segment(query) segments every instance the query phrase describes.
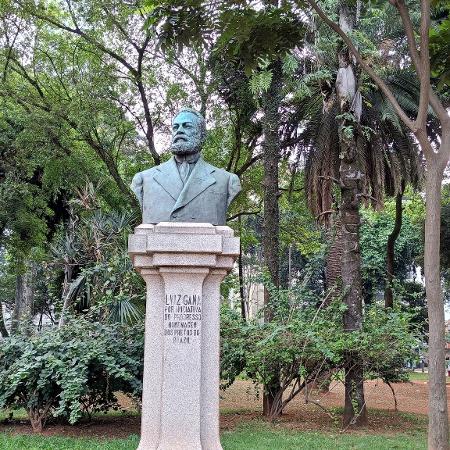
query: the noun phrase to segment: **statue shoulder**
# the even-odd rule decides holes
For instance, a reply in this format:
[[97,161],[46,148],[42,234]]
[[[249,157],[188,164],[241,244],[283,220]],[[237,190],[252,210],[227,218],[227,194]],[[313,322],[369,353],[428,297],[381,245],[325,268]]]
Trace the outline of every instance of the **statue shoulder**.
[[149,176],[151,176],[158,171],[158,168],[164,164],[167,164],[165,163],[164,163],[159,166],[155,166],[137,173],[134,175],[133,180],[139,181],[137,180],[143,180]]
[[222,168],[217,167],[203,160],[203,164],[205,165],[206,169],[210,171],[211,172],[215,172],[216,176],[223,177],[222,179],[228,179],[231,177],[235,176],[235,174],[229,172]]

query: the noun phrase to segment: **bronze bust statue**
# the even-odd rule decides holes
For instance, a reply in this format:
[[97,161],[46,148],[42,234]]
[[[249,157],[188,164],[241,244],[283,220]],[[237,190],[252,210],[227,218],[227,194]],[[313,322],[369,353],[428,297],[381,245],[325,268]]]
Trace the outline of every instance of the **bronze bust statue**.
[[184,108],[175,117],[172,123],[172,136],[171,151],[173,155],[170,160],[160,165],[138,173],[133,178],[131,187],[136,195],[141,206],[143,223],[155,224],[161,222],[186,222],[209,223],[216,225],[225,225],[227,208],[241,189],[239,179],[236,175],[219,168],[215,167],[204,161],[200,154],[206,132],[205,120],[199,112],[189,108]]

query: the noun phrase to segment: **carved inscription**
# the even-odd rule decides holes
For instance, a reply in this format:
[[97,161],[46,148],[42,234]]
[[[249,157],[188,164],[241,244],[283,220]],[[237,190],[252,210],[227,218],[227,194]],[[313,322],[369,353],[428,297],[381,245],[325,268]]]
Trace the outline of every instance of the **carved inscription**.
[[182,344],[190,344],[200,337],[202,313],[201,296],[194,294],[190,295],[184,294],[165,294],[164,317],[164,335],[170,338],[173,343]]

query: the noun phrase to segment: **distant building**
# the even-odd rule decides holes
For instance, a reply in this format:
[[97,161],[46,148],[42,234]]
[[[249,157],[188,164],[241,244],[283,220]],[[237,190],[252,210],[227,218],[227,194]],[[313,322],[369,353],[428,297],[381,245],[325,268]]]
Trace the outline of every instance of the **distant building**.
[[450,319],[446,321],[445,324],[445,331],[446,335],[449,334],[450,334]]

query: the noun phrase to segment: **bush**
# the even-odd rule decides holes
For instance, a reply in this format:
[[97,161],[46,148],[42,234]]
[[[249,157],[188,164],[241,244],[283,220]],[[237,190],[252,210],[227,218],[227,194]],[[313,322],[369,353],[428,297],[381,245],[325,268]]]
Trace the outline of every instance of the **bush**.
[[242,370],[256,384],[271,386],[276,381],[280,383],[280,389],[276,394],[274,409],[269,415],[276,418],[293,398],[310,384],[316,382],[324,377],[340,377],[345,366],[345,356],[349,351],[358,356],[366,378],[380,378],[387,382],[402,381],[405,377],[404,363],[415,354],[419,343],[416,334],[411,331],[411,318],[409,314],[382,308],[378,304],[366,308],[363,329],[359,331],[349,332],[344,331],[342,317],[345,307],[338,298],[326,307],[319,307],[308,301],[302,301],[304,293],[280,291],[273,297],[277,304],[277,309],[272,321],[268,324],[255,321],[245,323],[232,312],[223,307],[222,315],[221,374],[225,387],[231,384]]
[[0,408],[16,408],[23,407],[27,412],[34,431],[41,431],[49,417],[62,417],[72,424],[78,421],[82,416],[117,406],[117,401],[113,392],[120,391],[136,396],[140,396],[142,389],[143,357],[143,326],[124,327],[117,324],[109,325],[89,321],[83,318],[71,318],[61,330],[54,328],[32,336],[19,335],[10,337],[0,342]]

